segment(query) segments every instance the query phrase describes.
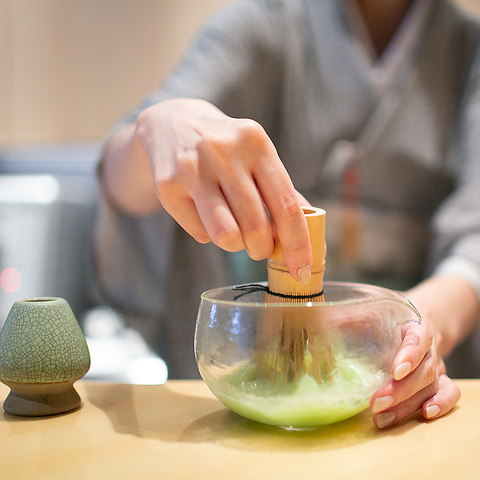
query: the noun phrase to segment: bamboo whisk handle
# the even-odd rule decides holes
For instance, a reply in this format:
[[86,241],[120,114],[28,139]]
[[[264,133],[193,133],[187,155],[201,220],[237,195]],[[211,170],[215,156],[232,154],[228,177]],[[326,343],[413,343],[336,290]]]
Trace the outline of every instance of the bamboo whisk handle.
[[294,279],[288,270],[281,245],[278,239],[275,240],[275,244],[274,251],[267,261],[268,273],[268,286],[270,291],[286,295],[293,295],[297,296],[312,295],[323,291],[323,279],[325,267],[326,248],[325,239],[325,225],[326,211],[320,208],[310,207],[303,207],[303,208],[309,231],[313,254],[312,273],[310,282],[306,285],[304,285]]

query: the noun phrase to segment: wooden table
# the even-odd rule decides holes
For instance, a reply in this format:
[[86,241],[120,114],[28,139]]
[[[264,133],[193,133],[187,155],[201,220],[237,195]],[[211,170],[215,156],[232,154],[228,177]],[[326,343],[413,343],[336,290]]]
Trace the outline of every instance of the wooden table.
[[[77,382],[76,386],[84,405],[76,411],[55,417],[33,418],[16,417],[5,413],[0,418],[0,480],[8,480],[139,479],[206,479],[247,480],[266,479],[380,479],[385,480],[480,479],[480,380],[457,381],[463,393],[459,404],[451,414],[439,420],[427,422],[417,415],[396,427],[381,432],[373,426],[369,413],[365,412],[350,420],[314,431],[290,432],[248,421],[230,412],[212,396],[202,381],[169,381],[166,385],[148,386],[86,382]],[[2,403],[9,389],[0,383],[0,399]]]

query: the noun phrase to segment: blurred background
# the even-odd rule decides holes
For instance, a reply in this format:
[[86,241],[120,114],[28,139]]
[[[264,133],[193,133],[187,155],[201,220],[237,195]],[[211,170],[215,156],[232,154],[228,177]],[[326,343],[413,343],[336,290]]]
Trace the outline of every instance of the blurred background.
[[138,332],[125,328],[121,316],[97,303],[91,275],[90,234],[96,196],[95,167],[100,151],[102,139],[111,125],[127,110],[140,101],[144,95],[158,86],[168,72],[176,64],[202,22],[226,0],[0,0],[0,329],[14,301],[20,299],[44,296],[61,296],[69,302],[86,334],[92,357],[92,365],[87,377],[94,379],[122,381],[133,383],[163,383],[168,375],[164,362],[151,352]]
[[[111,125],[126,111],[159,85],[167,73],[177,62],[199,27],[214,10],[232,0],[0,0],[0,328],[15,300],[41,296],[61,296],[69,302],[86,334],[92,357],[92,367],[87,377],[93,379],[123,381],[134,383],[163,383],[168,373],[164,362],[151,352],[138,332],[125,328],[119,315],[98,303],[91,278],[90,234],[93,211],[96,199],[95,167],[100,151],[102,139]],[[480,15],[480,0],[454,0],[474,15]]]

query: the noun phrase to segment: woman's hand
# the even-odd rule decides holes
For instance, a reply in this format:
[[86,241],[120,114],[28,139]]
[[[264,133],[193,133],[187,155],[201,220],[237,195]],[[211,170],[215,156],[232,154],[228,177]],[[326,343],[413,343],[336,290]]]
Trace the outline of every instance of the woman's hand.
[[460,397],[460,391],[458,387],[446,374],[444,361],[438,354],[437,345],[440,340],[440,334],[433,335],[428,323],[428,319],[424,319],[421,325],[411,323],[402,327],[403,339],[403,344],[395,358],[392,367],[392,378],[373,395],[370,404],[374,422],[378,428],[386,428],[400,421],[420,409],[424,418],[429,419],[437,418],[449,412],[456,404]]
[[160,103],[146,109],[138,117],[135,136],[148,157],[156,193],[164,209],[194,238],[201,243],[211,242],[228,252],[246,249],[250,257],[256,260],[264,259],[271,255],[274,244],[271,220],[284,250],[287,263],[292,276],[303,283],[309,283],[312,257],[308,230],[301,207],[302,199],[296,191],[271,141],[261,126],[252,120],[230,118],[208,102],[189,99],[176,99]]
[[373,395],[370,402],[374,423],[380,428],[385,428],[398,422],[420,409],[425,419],[434,419],[446,414],[453,409],[460,397],[460,389],[447,375],[443,359],[477,326],[480,314],[480,306],[474,291],[464,280],[455,276],[440,274],[429,278],[407,292],[405,296],[419,309],[423,321],[420,325],[412,323],[403,326],[403,343],[392,364],[392,378]]

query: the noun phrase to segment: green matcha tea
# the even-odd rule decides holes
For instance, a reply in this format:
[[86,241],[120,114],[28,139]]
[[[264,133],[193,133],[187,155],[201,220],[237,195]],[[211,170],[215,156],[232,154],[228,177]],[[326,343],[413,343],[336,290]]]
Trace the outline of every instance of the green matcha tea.
[[318,384],[308,372],[296,382],[274,383],[266,379],[257,378],[256,367],[253,362],[236,367],[232,373],[222,376],[219,381],[212,382],[206,379],[207,384],[222,403],[239,415],[262,423],[295,428],[308,428],[335,423],[351,417],[365,410],[368,406],[370,397],[387,379],[387,375],[358,360],[336,355],[336,367],[324,384]]

